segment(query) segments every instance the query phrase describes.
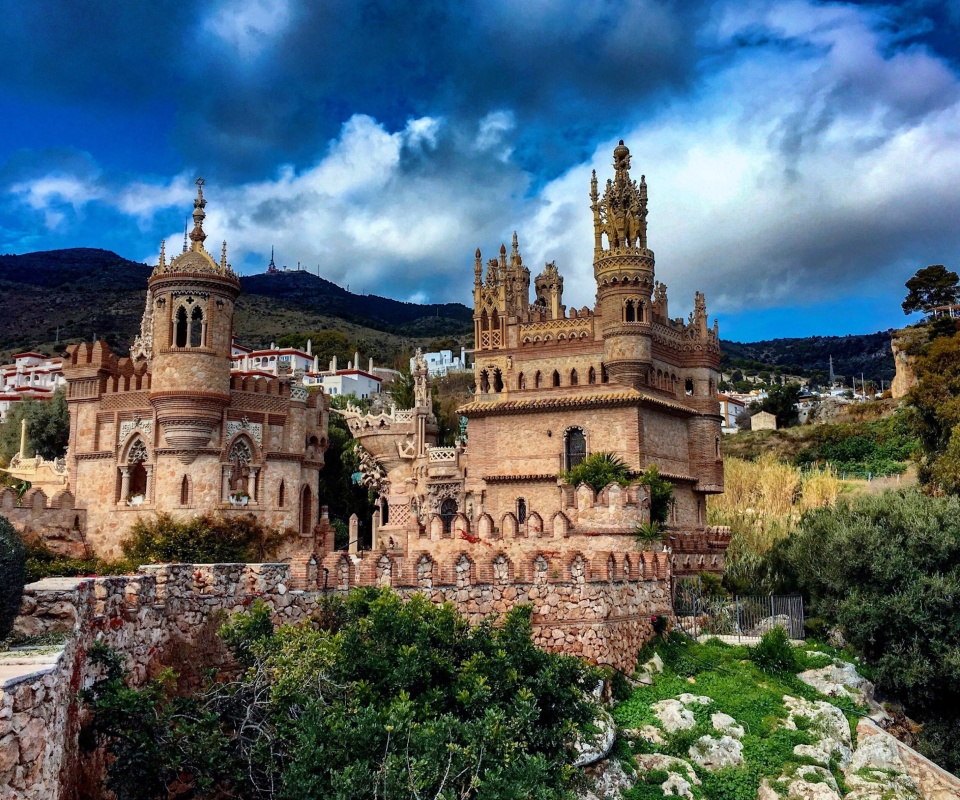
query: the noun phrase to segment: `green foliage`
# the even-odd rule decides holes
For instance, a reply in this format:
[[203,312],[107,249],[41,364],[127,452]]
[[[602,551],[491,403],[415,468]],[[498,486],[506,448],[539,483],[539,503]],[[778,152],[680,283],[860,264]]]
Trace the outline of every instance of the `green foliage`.
[[902,305],[905,315],[918,311],[928,312],[935,307],[954,304],[960,296],[960,276],[955,272],[947,270],[944,265],[936,264],[921,269],[905,283],[908,293]]
[[5,517],[0,517],[0,640],[4,639],[11,630],[19,609],[25,578],[25,549],[19,534]]
[[[874,669],[879,687],[902,698],[913,715],[960,721],[960,616],[956,612],[956,597],[960,595],[960,499],[929,497],[915,490],[862,496],[831,509],[822,509],[805,514],[798,532],[775,548],[815,613],[839,624],[847,639]],[[944,762],[943,767],[957,769],[957,762]]]
[[640,475],[638,482],[648,487],[650,492],[650,513],[651,521],[663,525],[668,521],[670,509],[673,500],[673,484],[660,476],[657,466],[652,465]]
[[797,382],[781,386],[777,386],[769,390],[766,397],[757,405],[757,410],[775,414],[778,427],[782,428],[789,427],[796,424],[798,420],[798,414],[796,407],[800,397],[801,387]]
[[785,630],[782,626],[776,626],[763,634],[760,641],[751,652],[751,658],[763,671],[774,674],[780,674],[788,672],[795,672],[798,668],[797,656]]
[[585,483],[593,488],[596,492],[600,492],[612,482],[624,487],[630,484],[630,469],[620,457],[612,453],[606,452],[598,452],[589,455],[579,464],[572,469],[561,474],[561,479],[566,483],[575,487]]
[[337,356],[339,368],[346,368],[347,362],[352,360],[357,349],[356,343],[342,332],[331,330],[287,333],[279,337],[276,342],[278,347],[305,350],[308,338],[311,342],[311,350],[314,355],[319,357],[321,369],[326,369],[328,364],[333,357]]
[[47,401],[28,399],[17,402],[11,407],[4,422],[0,424],[0,456],[8,460],[19,452],[21,437],[21,420],[27,419],[28,455],[39,455],[48,460],[63,457],[67,447],[69,435],[69,413],[63,388],[55,391],[51,399]]
[[[359,471],[359,460],[355,450],[356,442],[341,415],[330,413],[328,429],[329,445],[325,455],[324,469],[320,471],[318,495],[321,503],[327,506],[331,521],[337,532],[335,539],[339,546],[346,547],[347,522],[352,514],[356,514],[362,525],[370,519],[374,509],[370,491],[365,487],[352,482],[352,475]],[[361,526],[361,539],[365,532]]]
[[663,526],[657,522],[650,522],[637,525],[634,531],[634,539],[640,549],[644,549],[653,544],[664,542],[664,533]]
[[172,775],[197,791],[238,797],[323,798],[351,800],[376,796],[389,800],[413,797],[558,800],[568,797],[574,778],[570,742],[575,732],[589,730],[596,709],[584,696],[597,676],[577,659],[544,652],[532,644],[529,607],[517,607],[497,626],[491,621],[471,628],[452,606],[436,606],[418,595],[406,602],[390,591],[360,588],[343,600],[331,599],[318,609],[319,622],[272,629],[268,608],[257,602],[222,628],[221,636],[246,669],[236,683],[213,683],[192,699],[172,696],[169,676],[138,691],[127,689],[113,670],[87,694],[94,705],[96,734],[115,760],[108,768],[108,786],[123,800],[164,797]]
[[279,544],[281,535],[265,526],[252,514],[227,517],[204,515],[183,522],[167,513],[162,513],[151,519],[138,518],[131,529],[130,535],[120,543],[126,560],[135,565],[150,563],[235,563],[263,561]]
[[408,364],[400,371],[400,375],[396,377],[389,391],[391,399],[396,408],[400,410],[413,409],[415,402],[414,377],[410,371]]
[[829,625],[828,621],[820,617],[810,617],[804,621],[804,632],[807,639],[818,641],[826,641],[829,631]]
[[114,560],[106,560],[98,558],[73,558],[55,554],[43,544],[35,543],[27,547],[25,564],[27,581],[32,582],[51,577],[72,577],[94,575],[118,575],[133,571],[137,567],[124,559]]

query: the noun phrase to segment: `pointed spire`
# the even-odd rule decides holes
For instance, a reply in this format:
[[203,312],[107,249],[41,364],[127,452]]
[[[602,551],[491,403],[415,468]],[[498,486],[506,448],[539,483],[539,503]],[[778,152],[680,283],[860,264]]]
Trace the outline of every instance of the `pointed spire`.
[[482,281],[482,261],[480,248],[478,247],[475,253],[475,287],[481,286]]
[[204,179],[198,177],[196,183],[198,190],[197,196],[194,202],[194,210],[192,214],[194,223],[194,227],[189,236],[194,251],[203,251],[203,243],[206,238],[206,234],[203,230],[202,225],[206,215],[204,209],[206,205],[206,201],[203,196],[202,188],[204,184]]
[[183,248],[182,252],[185,253],[188,251],[188,224],[189,216],[186,216],[184,225]]
[[166,268],[165,245],[165,240],[161,240],[161,245],[158,266],[158,270],[162,271]]
[[226,272],[228,266],[227,261],[227,243],[224,239],[222,243],[221,259],[220,266],[222,271]]
[[506,248],[504,244],[501,244],[500,253],[500,271],[502,275],[505,272],[507,260],[506,259]]

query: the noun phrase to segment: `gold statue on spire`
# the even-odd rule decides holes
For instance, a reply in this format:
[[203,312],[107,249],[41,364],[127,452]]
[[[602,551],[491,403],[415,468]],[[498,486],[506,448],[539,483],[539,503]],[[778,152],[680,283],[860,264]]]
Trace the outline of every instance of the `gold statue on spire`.
[[640,184],[632,180],[629,173],[631,157],[629,150],[621,139],[613,154],[615,174],[614,179],[607,181],[602,200],[599,196],[595,170],[592,175],[590,196],[592,209],[594,213],[595,239],[595,250],[603,250],[603,238],[605,234],[609,251],[633,251],[646,249],[646,232],[647,198],[645,176],[641,176]]
[[198,189],[197,197],[194,201],[194,210],[192,214],[194,222],[194,228],[189,237],[192,243],[191,249],[195,251],[203,251],[203,243],[206,238],[206,234],[203,230],[202,225],[206,215],[204,209],[206,205],[206,201],[203,196],[203,192],[202,188],[205,182],[203,178],[197,177],[196,182]]

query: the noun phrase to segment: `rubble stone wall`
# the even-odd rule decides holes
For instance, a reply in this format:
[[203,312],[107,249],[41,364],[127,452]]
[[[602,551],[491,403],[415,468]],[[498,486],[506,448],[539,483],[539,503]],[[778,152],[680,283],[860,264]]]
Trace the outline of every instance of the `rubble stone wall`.
[[296,566],[298,583],[312,588],[296,590],[290,564],[149,565],[133,576],[45,580],[26,586],[15,631],[23,636],[63,633],[65,644],[0,659],[0,796],[5,800],[69,800],[78,797],[78,738],[84,715],[77,694],[98,679],[98,668],[88,654],[96,641],[123,653],[131,685],[139,686],[153,676],[172,646],[186,648],[202,661],[200,642],[220,612],[237,613],[259,598],[273,609],[277,623],[294,622],[310,617],[324,588],[335,594],[357,585],[393,586],[405,598],[419,591],[435,602],[452,602],[474,623],[491,614],[502,614],[518,603],[532,604],[534,641],[545,649],[576,655],[632,671],[639,647],[653,634],[651,616],[669,613],[667,553],[645,553],[601,564],[574,556],[561,570],[541,562],[515,567],[505,559],[471,559],[465,556],[445,565],[430,560],[392,560],[384,554],[331,554],[327,575],[315,561]]

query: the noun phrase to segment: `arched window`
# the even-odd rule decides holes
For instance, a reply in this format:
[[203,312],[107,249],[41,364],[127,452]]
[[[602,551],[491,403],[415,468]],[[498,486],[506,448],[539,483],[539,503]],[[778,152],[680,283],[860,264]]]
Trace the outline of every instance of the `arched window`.
[[641,301],[638,301],[636,307],[636,322],[643,322],[645,319],[645,303]]
[[553,376],[552,383],[553,387],[560,387],[560,376],[559,371],[555,370]]
[[685,394],[688,396],[692,396],[694,393],[694,380],[688,377],[685,381]]
[[482,370],[480,374],[480,392],[484,394],[489,393],[490,389],[490,384],[488,374],[486,370]]
[[441,503],[440,510],[440,515],[442,523],[443,532],[446,536],[452,533],[452,525],[458,511],[458,506],[455,500],[448,498]]
[[281,480],[278,490],[278,497],[277,504],[278,508],[283,508],[285,503],[285,482]]
[[485,308],[481,314],[480,321],[480,328],[482,332],[488,331],[490,326],[489,323],[489,319]]
[[188,343],[188,318],[186,309],[181,305],[176,312],[174,345],[179,348],[186,347]]
[[567,471],[583,462],[587,455],[585,434],[581,428],[571,428],[566,433],[564,447],[565,465]]
[[634,302],[631,300],[627,300],[625,305],[624,312],[624,322],[632,322],[636,321],[635,315]]
[[721,456],[720,449],[720,444],[721,440],[718,435],[715,439],[715,457],[719,460]]
[[570,385],[574,386],[578,385],[578,374],[576,369],[572,369],[570,376]]
[[186,506],[190,504],[190,485],[189,476],[184,475],[181,482],[180,503],[181,506]]
[[526,388],[525,377],[523,373],[518,374],[517,387],[520,391]]
[[383,526],[389,523],[389,505],[386,499],[382,499],[380,504],[381,518],[380,522]]
[[592,385],[596,383],[596,371],[594,367],[590,367],[588,374],[588,383]]
[[517,498],[516,511],[517,523],[521,525],[526,521],[527,511],[527,504],[525,498]]
[[190,347],[199,347],[203,345],[204,324],[203,313],[199,306],[195,306],[190,317]]
[[[251,495],[256,495],[256,488],[250,486],[251,482],[250,477],[253,473],[251,466],[253,455],[249,442],[244,438],[238,438],[233,445],[228,456],[228,460],[231,466],[229,482],[229,488],[231,493]],[[254,497],[250,496],[250,502],[254,502]]]
[[312,491],[309,486],[304,486],[301,493],[300,524],[300,534],[308,534],[312,531],[313,525],[313,510],[312,506],[313,502]]
[[495,369],[493,373],[493,388],[494,392],[498,393],[502,391],[504,386],[500,369]]
[[535,375],[535,388],[542,388],[542,373],[538,370]]
[[605,365],[601,364],[601,383],[607,383],[609,380],[609,376]]
[[127,460],[129,473],[128,497],[142,496],[146,497],[147,491],[147,471],[144,464],[148,456],[146,446],[142,439],[137,438],[131,445],[128,451]]

